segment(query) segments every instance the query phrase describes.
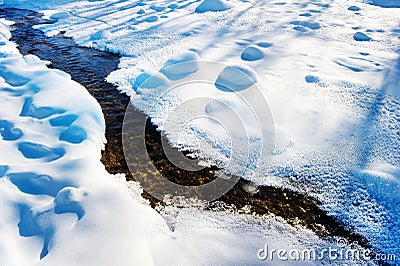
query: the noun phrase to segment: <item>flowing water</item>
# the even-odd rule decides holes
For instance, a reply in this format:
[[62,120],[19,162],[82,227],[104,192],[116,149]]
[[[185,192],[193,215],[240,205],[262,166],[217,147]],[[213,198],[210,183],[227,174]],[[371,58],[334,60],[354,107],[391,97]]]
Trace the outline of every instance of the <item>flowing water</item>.
[[[70,74],[72,79],[85,86],[100,104],[105,117],[107,145],[102,154],[102,161],[110,173],[125,173],[128,180],[134,180],[135,175],[152,175],[142,167],[137,165],[135,173],[130,172],[123,155],[122,138],[122,125],[126,108],[129,103],[129,97],[119,92],[116,87],[105,80],[108,74],[117,69],[120,57],[116,54],[78,46],[69,38],[60,35],[48,38],[41,32],[31,27],[44,22],[49,23],[53,21],[43,21],[40,14],[31,11],[15,9],[0,9],[0,16],[16,22],[12,29],[12,40],[18,43],[21,54],[33,54],[44,60],[52,61],[51,67],[59,69]],[[240,209],[246,205],[250,206],[252,211],[259,215],[271,213],[282,217],[291,224],[300,224],[312,230],[322,238],[331,237],[345,237],[351,242],[356,241],[366,247],[370,246],[365,239],[358,235],[353,234],[351,228],[346,228],[337,220],[329,216],[321,209],[318,201],[305,195],[285,189],[270,187],[259,187],[257,193],[249,193],[243,188],[250,183],[245,180],[241,179],[232,189],[218,200],[228,205],[234,205],[235,209]],[[161,139],[163,138],[153,125],[147,119],[146,130],[146,145],[149,156],[156,168],[169,180],[179,184],[188,185],[204,184],[216,178],[218,171],[215,167],[209,167],[197,172],[190,172],[179,169],[169,162],[162,149]],[[137,121],[129,121],[133,128],[142,128],[141,121],[145,120],[144,114],[137,112]],[[160,202],[144,192],[143,196],[149,199],[153,207]],[[214,208],[219,203],[212,203],[207,207]]]

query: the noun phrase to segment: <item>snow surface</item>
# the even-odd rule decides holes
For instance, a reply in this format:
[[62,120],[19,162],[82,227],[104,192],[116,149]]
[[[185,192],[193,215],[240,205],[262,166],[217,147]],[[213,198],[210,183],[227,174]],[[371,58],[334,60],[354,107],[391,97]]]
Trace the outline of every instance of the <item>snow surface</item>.
[[[215,2],[229,4],[231,8],[225,11],[211,12],[210,7],[199,13],[198,8],[211,1],[109,1],[58,3],[39,1],[29,5],[24,1],[5,1],[4,5],[31,8],[41,11],[48,17],[61,13],[58,23],[41,25],[37,27],[50,36],[63,31],[80,45],[116,52],[123,56],[118,70],[110,74],[108,80],[118,85],[120,89],[132,97],[134,105],[148,114],[176,146],[197,152],[199,156],[221,162],[228,172],[235,173],[250,162],[244,161],[225,165],[231,143],[240,142],[242,136],[232,134],[233,142],[224,141],[222,128],[204,119],[186,128],[187,138],[180,138],[182,121],[165,126],[168,113],[183,102],[198,97],[224,100],[216,102],[199,101],[196,110],[204,110],[204,114],[229,113],[232,106],[237,106],[237,95],[245,95],[249,100],[259,88],[266,99],[274,119],[276,148],[257,162],[251,162],[254,173],[245,177],[259,184],[282,186],[305,192],[319,199],[328,212],[353,227],[354,231],[366,237],[375,248],[388,253],[399,253],[400,219],[398,215],[400,209],[399,102],[399,25],[400,9],[381,7],[398,6],[397,1],[387,0],[359,1],[242,1],[236,0]],[[240,84],[240,91],[236,93],[218,88],[215,82],[219,76],[224,81],[235,81],[236,75],[226,78],[222,68],[202,69],[203,61],[214,61],[229,67],[238,66],[243,69],[250,69],[256,83],[249,87]],[[200,86],[183,85],[165,96],[168,85],[187,80],[206,71],[211,82]],[[172,65],[181,62],[191,67],[185,68]],[[247,109],[240,105],[238,113],[248,113]],[[161,94],[165,95],[155,107],[154,102]],[[190,116],[190,110],[184,110],[186,117]],[[251,122],[244,125],[250,128],[255,124]]]
[[283,220],[273,216],[257,218],[249,214],[235,214],[227,210],[210,211],[194,208],[179,208],[168,206],[159,210],[165,217],[160,216],[141,196],[142,189],[136,182],[126,182],[123,175],[114,176],[107,173],[100,161],[100,152],[104,142],[104,119],[99,105],[86,89],[72,80],[68,74],[54,69],[48,69],[45,62],[32,55],[21,56],[14,43],[9,41],[11,35],[4,23],[12,22],[1,20],[0,25],[0,131],[0,203],[2,207],[0,225],[0,265],[191,265],[232,264],[236,263],[256,265],[264,263],[257,258],[257,251],[267,245],[274,248],[328,248],[332,243],[320,240],[315,234],[303,228],[290,226]]

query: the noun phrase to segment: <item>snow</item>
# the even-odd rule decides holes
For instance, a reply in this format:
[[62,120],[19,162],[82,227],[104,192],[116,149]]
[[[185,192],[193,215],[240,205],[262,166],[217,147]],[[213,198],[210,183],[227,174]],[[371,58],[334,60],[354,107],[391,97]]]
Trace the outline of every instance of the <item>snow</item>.
[[357,6],[351,6],[347,8],[349,9],[347,10],[354,11],[360,11],[361,9]]
[[159,214],[141,197],[142,189],[136,182],[126,182],[123,175],[114,176],[107,173],[100,161],[100,153],[104,143],[104,119],[99,105],[82,86],[71,80],[69,75],[58,70],[47,68],[47,63],[32,55],[21,56],[14,43],[3,36],[11,36],[6,27],[1,24],[3,31],[0,49],[1,58],[0,121],[0,202],[2,206],[0,226],[0,265],[79,265],[162,265],[166,264],[185,265],[196,263],[201,265],[242,263],[255,265],[263,263],[257,258],[257,250],[268,244],[272,247],[327,248],[333,243],[321,240],[312,232],[301,227],[294,227],[275,216],[256,218],[250,214],[236,214],[228,210],[210,211],[194,208],[160,207]]
[[226,66],[218,76],[215,82],[215,86],[219,89],[226,92],[235,92],[247,89],[257,82],[257,74],[250,68],[245,65],[241,66],[232,65],[234,66]]
[[312,21],[304,21],[294,20],[296,21],[291,21],[290,24],[301,26],[303,28],[307,28],[312,30],[316,30],[321,28],[320,24],[318,22]]
[[369,0],[370,3],[374,5],[386,8],[399,8],[400,6],[400,5],[399,1],[395,0]]
[[160,73],[164,74],[165,76],[171,80],[178,80],[183,78],[197,71],[198,69],[196,62],[200,59],[197,53],[193,52],[187,52],[187,53],[179,55],[168,60],[167,61],[164,65],[162,69],[160,69]]
[[372,38],[365,34],[361,32],[356,32],[353,36],[353,38],[357,41],[371,41],[372,39]]
[[[38,27],[46,33],[64,32],[80,45],[116,52],[123,56],[118,70],[109,75],[108,80],[118,85],[120,90],[130,95],[134,106],[149,115],[154,123],[166,134],[173,145],[196,153],[205,160],[221,161],[227,172],[236,173],[250,168],[249,174],[244,176],[257,184],[289,187],[313,196],[321,201],[324,209],[368,239],[373,247],[385,252],[398,252],[400,227],[399,210],[399,112],[398,91],[399,77],[398,28],[399,9],[382,7],[399,7],[396,0],[344,1],[289,1],[277,3],[269,1],[186,1],[173,3],[169,1],[109,1],[94,2],[52,3],[40,1],[33,6],[22,1],[4,1],[5,5],[70,13],[75,19],[61,17],[56,24],[45,24]],[[26,113],[31,116],[56,116],[68,108],[60,103],[48,110],[28,99]],[[38,149],[44,152],[43,160],[57,160],[58,149],[68,145],[77,145],[63,141],[58,147],[43,142]],[[20,70],[2,71],[12,86],[23,86],[24,78],[12,76]],[[260,135],[273,138],[275,149],[260,149]],[[15,121],[11,121],[3,132],[11,139],[19,136],[18,130],[12,131]],[[184,226],[189,228],[182,236],[195,227],[189,209]],[[80,146],[92,139],[88,131],[85,141],[79,133]],[[172,110],[182,110],[173,115],[175,123],[167,123]],[[246,154],[250,149],[255,160],[249,162]],[[205,116],[201,119],[186,121],[194,115]],[[176,108],[188,102],[192,109]],[[0,173],[11,171],[4,165]],[[228,215],[225,221],[238,219]],[[33,93],[36,88],[29,88],[26,93]],[[269,117],[274,118],[272,131]],[[12,88],[13,95],[21,93]],[[85,130],[86,124],[78,124]],[[201,84],[192,80],[206,81]]]
[[[264,54],[263,53],[260,49],[255,46],[249,46],[242,52],[241,57],[241,59],[247,61],[256,61],[261,59],[264,58]],[[266,46],[268,45],[264,45],[264,47]],[[263,45],[262,43],[261,45]]]
[[[59,263],[62,256],[65,260],[61,263],[94,263],[90,258],[95,258],[103,264],[132,262],[148,264],[152,259],[143,255],[150,252],[140,244],[155,227],[158,232],[169,232],[168,228],[159,215],[149,207],[135,202],[127,193],[127,187],[105,171],[99,160],[100,153],[104,140],[104,121],[100,107],[84,88],[75,82],[65,73],[47,68],[46,63],[31,55],[24,56],[20,55],[14,44],[3,36],[11,37],[10,33],[2,23],[2,32],[0,52],[2,56],[1,61],[1,80],[0,143],[2,151],[0,155],[0,201],[2,205],[2,219],[0,223],[0,263],[7,265],[31,265],[39,262],[47,264]],[[132,256],[132,251],[122,251],[115,243],[144,251],[138,256]],[[140,226],[140,219],[136,219],[138,227],[133,228],[130,221],[137,215],[145,219]],[[109,249],[109,253],[103,251],[104,246]],[[118,230],[109,227],[114,225]],[[115,254],[114,258],[108,255]]]
[[306,82],[309,83],[318,83],[320,81],[318,77],[311,75],[307,75],[305,78]]
[[268,48],[272,46],[273,44],[274,43],[266,42],[260,42],[258,43],[257,44],[257,45],[263,48]]
[[90,39],[93,41],[97,40],[110,38],[111,34],[110,31],[104,30],[100,30],[96,32],[91,35]]
[[196,13],[213,12],[223,11],[227,10],[231,8],[231,6],[229,3],[229,1],[223,0],[203,0],[200,4],[195,10]]

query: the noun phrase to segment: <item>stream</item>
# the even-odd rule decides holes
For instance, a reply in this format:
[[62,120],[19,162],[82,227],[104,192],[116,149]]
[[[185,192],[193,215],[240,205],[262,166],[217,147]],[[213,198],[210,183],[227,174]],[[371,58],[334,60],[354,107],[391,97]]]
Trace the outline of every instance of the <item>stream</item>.
[[[72,40],[60,34],[54,37],[48,38],[40,31],[32,28],[32,25],[55,22],[41,19],[41,14],[31,11],[15,9],[0,9],[0,17],[17,22],[12,27],[12,41],[17,43],[22,54],[33,54],[44,60],[53,62],[49,67],[59,69],[71,75],[72,79],[83,85],[100,104],[105,117],[107,145],[102,154],[102,161],[109,173],[124,173],[128,180],[134,180],[136,175],[146,175],[150,174],[138,166],[136,172],[131,173],[125,161],[122,143],[122,127],[125,111],[130,100],[128,96],[119,92],[117,88],[105,80],[109,73],[117,69],[120,57],[116,54],[78,46]],[[370,247],[366,239],[353,233],[351,228],[346,227],[339,221],[322,210],[320,202],[306,195],[286,189],[271,187],[259,187],[257,193],[249,193],[243,188],[250,183],[241,178],[238,183],[227,193],[218,200],[239,210],[245,206],[250,206],[251,211],[259,215],[270,213],[283,217],[288,223],[305,226],[313,231],[321,238],[344,237],[350,242],[356,241],[365,247]],[[146,130],[146,143],[148,154],[154,165],[168,180],[185,185],[203,184],[212,181],[217,177],[219,168],[214,167],[208,167],[200,171],[191,172],[180,169],[169,162],[163,151],[161,141],[163,137],[157,129],[147,119]],[[152,207],[162,203],[145,192],[142,196],[150,200]],[[143,113],[137,112],[138,121],[130,121],[134,126],[145,118]],[[217,208],[219,202],[211,202],[207,208]]]

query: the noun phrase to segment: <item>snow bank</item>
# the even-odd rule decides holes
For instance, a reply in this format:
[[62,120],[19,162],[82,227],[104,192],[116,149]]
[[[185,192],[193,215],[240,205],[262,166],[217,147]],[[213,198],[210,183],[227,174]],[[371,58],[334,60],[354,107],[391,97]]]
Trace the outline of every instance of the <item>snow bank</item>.
[[109,264],[124,264],[128,261],[144,265],[152,262],[152,255],[147,243],[152,232],[168,234],[169,230],[161,217],[148,206],[137,203],[128,195],[126,186],[115,177],[108,174],[100,162],[100,151],[103,146],[105,125],[99,104],[89,94],[86,89],[70,79],[69,75],[60,71],[47,69],[46,63],[31,55],[24,56],[20,55],[14,44],[8,40],[11,35],[4,25],[0,24],[1,31],[0,62],[0,106],[0,144],[2,152],[0,154],[0,202],[2,206],[2,218],[0,222],[0,265],[31,265],[39,262],[47,264],[77,264],[92,264],[97,261],[104,265]]

